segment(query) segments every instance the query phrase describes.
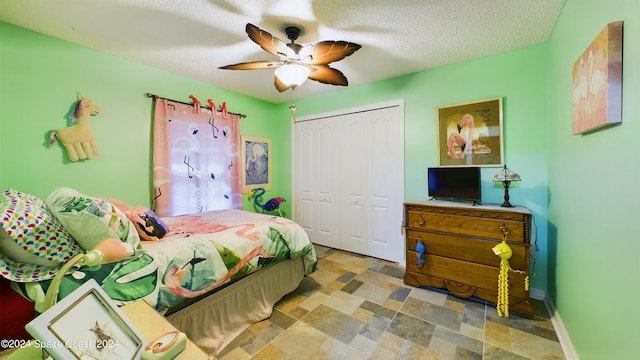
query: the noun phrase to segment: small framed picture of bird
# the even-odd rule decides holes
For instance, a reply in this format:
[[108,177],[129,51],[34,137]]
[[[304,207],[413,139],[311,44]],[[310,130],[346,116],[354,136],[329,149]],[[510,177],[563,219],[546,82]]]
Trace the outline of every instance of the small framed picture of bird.
[[242,185],[243,193],[248,193],[257,188],[262,188],[267,191],[270,191],[272,187],[271,182],[272,178],[271,161],[271,140],[266,138],[247,136],[242,136],[241,139],[242,175]]
[[440,166],[486,166],[497,167],[503,165],[503,120],[502,97],[497,97],[489,99],[438,107],[437,111],[438,131],[438,149]]

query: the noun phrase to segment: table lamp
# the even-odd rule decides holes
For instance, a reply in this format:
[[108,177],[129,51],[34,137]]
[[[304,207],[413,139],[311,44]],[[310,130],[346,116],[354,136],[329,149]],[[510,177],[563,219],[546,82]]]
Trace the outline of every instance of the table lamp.
[[505,164],[504,167],[499,173],[494,176],[493,181],[496,182],[502,182],[505,191],[504,196],[504,201],[501,207],[514,207],[509,201],[509,195],[508,191],[511,181],[521,181],[520,176],[516,173],[515,173],[508,169]]
[[100,242],[91,250],[85,253],[81,253],[77,255],[64,264],[57,273],[51,282],[46,293],[43,305],[42,312],[46,311],[56,303],[59,287],[62,280],[69,270],[76,265],[85,266],[93,266],[115,262],[135,253],[135,250],[132,245],[113,238],[109,238]]

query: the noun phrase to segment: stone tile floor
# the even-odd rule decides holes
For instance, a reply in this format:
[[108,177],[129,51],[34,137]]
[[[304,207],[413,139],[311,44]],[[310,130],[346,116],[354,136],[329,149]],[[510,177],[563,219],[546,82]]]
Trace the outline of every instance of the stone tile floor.
[[498,317],[494,306],[483,302],[457,298],[441,291],[408,286],[403,283],[404,267],[390,262],[316,245],[319,262],[317,271],[305,278],[297,289],[277,303],[271,317],[248,328],[217,355],[219,360],[244,359],[343,359],[347,360],[368,359],[482,359],[491,360],[514,359],[537,359],[552,360],[565,358],[543,301],[532,299],[536,316],[530,319],[511,314],[509,318]]

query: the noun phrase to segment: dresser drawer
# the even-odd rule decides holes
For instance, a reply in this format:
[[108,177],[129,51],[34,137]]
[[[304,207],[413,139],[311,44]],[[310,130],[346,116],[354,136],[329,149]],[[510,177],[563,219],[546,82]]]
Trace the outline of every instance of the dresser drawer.
[[495,240],[503,240],[501,229],[504,226],[508,230],[507,241],[524,243],[528,241],[526,225],[524,218],[524,214],[517,214],[514,216],[505,216],[501,218],[468,216],[452,214],[436,213],[428,211],[421,211],[417,209],[411,210],[407,210],[407,227],[410,228],[470,236]]
[[[492,248],[497,245],[499,241],[480,239],[437,233],[423,231],[419,231],[408,229],[406,233],[407,246],[407,250],[411,251],[415,251],[418,242],[421,241],[425,246],[426,254],[446,257],[495,267],[499,267],[501,259],[493,252]],[[528,268],[528,256],[529,245],[520,243],[508,243],[512,250],[513,254],[509,262],[513,269],[524,270]]]
[[[499,268],[433,255],[425,255],[424,260],[424,266],[419,269],[416,265],[417,252],[409,251],[407,254],[407,272],[422,274],[438,278],[457,282],[481,289],[487,290],[498,293],[498,282]],[[519,273],[509,272],[509,293],[510,297],[529,298],[528,293],[525,289],[524,275]]]

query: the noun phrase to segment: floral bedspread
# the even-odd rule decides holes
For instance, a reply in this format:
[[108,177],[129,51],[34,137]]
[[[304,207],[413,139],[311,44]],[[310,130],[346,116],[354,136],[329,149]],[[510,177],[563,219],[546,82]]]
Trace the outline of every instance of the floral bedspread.
[[[89,278],[94,278],[116,303],[121,304],[143,299],[161,312],[181,303],[186,299],[193,298],[211,291],[227,283],[232,282],[271,264],[284,259],[304,257],[305,276],[316,270],[317,261],[315,251],[305,231],[297,223],[284,218],[238,210],[222,210],[189,215],[161,218],[169,226],[170,232],[159,241],[141,241],[143,253],[136,258],[94,268],[82,267],[75,274],[67,275],[60,287],[60,296],[68,294]],[[46,290],[47,285],[41,283]]]

